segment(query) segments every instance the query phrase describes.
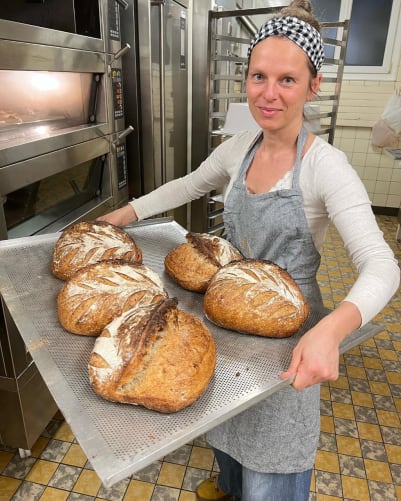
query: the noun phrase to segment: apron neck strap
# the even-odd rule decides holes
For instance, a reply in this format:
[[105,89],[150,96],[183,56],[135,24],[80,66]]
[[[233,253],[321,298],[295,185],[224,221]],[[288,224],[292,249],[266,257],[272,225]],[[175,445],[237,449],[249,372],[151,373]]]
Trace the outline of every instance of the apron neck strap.
[[303,125],[297,139],[297,148],[295,164],[293,174],[293,186],[294,188],[299,186],[299,180],[300,170],[302,159],[302,154],[306,141],[308,134],[308,132],[304,125]]

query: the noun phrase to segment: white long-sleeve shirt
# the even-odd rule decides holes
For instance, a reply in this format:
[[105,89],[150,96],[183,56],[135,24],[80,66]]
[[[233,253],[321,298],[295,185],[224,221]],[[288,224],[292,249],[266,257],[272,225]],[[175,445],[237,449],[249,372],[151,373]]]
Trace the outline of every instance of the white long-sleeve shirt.
[[[334,224],[339,233],[359,275],[356,281],[344,299],[356,305],[360,311],[363,325],[373,318],[386,305],[398,288],[400,281],[400,269],[391,249],[385,241],[376,221],[366,189],[357,174],[347,160],[345,154],[317,136],[303,158],[300,176],[300,185],[303,196],[305,213],[314,243],[318,251],[322,247],[330,220]],[[224,189],[226,198],[237,175],[245,155],[260,133],[253,131],[238,134],[223,143],[193,172],[181,178],[169,182],[154,191],[131,202],[139,220],[147,218],[185,204],[214,190]],[[283,188],[290,188],[292,183],[291,171],[272,189]]]

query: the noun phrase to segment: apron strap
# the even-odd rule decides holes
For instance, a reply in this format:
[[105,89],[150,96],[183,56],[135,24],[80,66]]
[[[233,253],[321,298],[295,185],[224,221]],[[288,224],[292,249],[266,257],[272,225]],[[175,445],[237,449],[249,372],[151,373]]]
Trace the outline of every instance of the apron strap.
[[296,159],[293,174],[293,188],[299,188],[299,179],[301,167],[302,159],[302,152],[304,148],[308,134],[308,132],[304,125],[303,125],[299,134],[297,141],[297,146]]

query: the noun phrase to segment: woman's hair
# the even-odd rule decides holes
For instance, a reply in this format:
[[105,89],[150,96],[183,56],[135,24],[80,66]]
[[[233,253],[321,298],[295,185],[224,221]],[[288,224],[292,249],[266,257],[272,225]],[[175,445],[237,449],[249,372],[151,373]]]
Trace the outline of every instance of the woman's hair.
[[313,8],[310,0],[293,0],[289,5],[280,10],[280,17],[290,16],[295,17],[306,22],[312,26],[321,34],[321,26],[319,20],[314,16],[313,12]]

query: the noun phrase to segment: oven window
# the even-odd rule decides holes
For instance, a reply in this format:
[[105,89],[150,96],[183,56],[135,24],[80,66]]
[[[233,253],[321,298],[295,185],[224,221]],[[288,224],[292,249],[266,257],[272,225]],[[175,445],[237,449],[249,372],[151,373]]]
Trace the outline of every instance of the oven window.
[[101,194],[101,189],[105,158],[99,157],[93,160],[77,165],[67,170],[34,183],[8,194],[4,206],[6,222],[8,231],[18,227],[18,233],[27,236],[33,235],[43,230],[48,226],[63,218],[70,213]]
[[97,122],[97,111],[96,107],[101,77],[99,74],[85,73],[34,71],[0,70],[0,148],[13,146],[54,135],[70,128]]
[[18,22],[35,26],[53,29],[65,32],[74,33],[91,37],[100,38],[99,4],[98,0],[13,0],[0,2],[0,18],[6,20]]

